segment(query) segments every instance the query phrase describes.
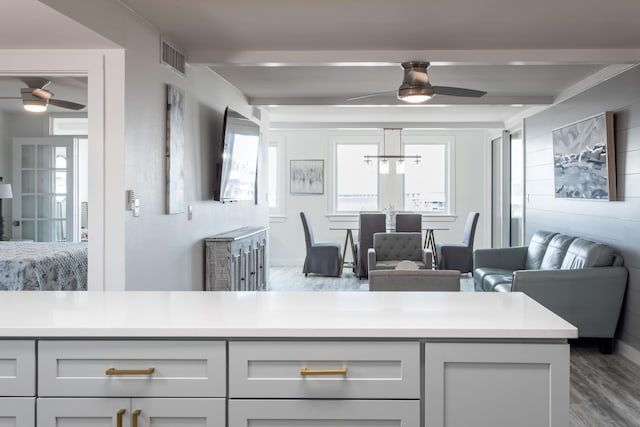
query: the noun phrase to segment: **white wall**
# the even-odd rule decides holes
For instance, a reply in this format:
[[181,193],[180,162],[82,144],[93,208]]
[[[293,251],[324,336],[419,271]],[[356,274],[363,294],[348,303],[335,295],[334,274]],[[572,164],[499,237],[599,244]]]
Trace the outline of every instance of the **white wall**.
[[[45,2],[125,48],[125,134],[125,185],[122,196],[122,204],[105,206],[105,215],[125,215],[125,281],[127,290],[199,290],[203,288],[203,239],[210,235],[247,225],[266,225],[268,220],[264,189],[260,190],[260,204],[246,203],[221,204],[212,200],[212,143],[221,137],[222,114],[227,105],[250,117],[250,109],[242,94],[206,68],[188,67],[187,77],[182,77],[160,64],[159,57],[161,34],[118,3],[90,0],[81,2],[62,0],[47,0]],[[165,215],[165,84],[175,85],[186,93],[185,119],[185,213],[173,215]],[[141,203],[141,215],[137,218],[125,209],[125,189],[134,189]],[[193,205],[193,220],[187,220],[187,205]],[[268,117],[263,114],[263,128],[268,130]]]
[[[328,216],[330,205],[328,186],[332,184],[330,174],[332,169],[331,138],[342,135],[381,135],[381,130],[303,129],[271,130],[270,140],[284,142],[286,156],[285,161],[285,170],[278,176],[285,181],[285,207],[284,218],[274,219],[270,225],[271,265],[302,265],[305,254],[304,236],[299,212],[304,210],[308,215],[312,225],[316,242],[339,242],[344,245],[345,231],[330,230],[329,227],[333,224]],[[455,140],[455,217],[450,219],[433,217],[424,223],[435,226],[449,227],[450,231],[435,231],[436,241],[461,241],[468,212],[473,210],[481,212],[474,247],[488,247],[490,243],[490,169],[489,130],[453,130],[420,130],[421,134],[440,136],[453,136]],[[289,176],[289,161],[301,159],[325,159],[325,193],[321,195],[290,195],[288,186]]]

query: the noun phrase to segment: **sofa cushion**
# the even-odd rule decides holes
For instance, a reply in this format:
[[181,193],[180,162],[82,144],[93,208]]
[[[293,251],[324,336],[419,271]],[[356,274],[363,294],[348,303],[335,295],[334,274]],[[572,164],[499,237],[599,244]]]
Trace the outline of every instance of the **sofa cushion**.
[[548,245],[551,240],[557,233],[542,231],[537,231],[532,237],[528,246],[526,262],[525,263],[525,269],[539,269]]
[[[376,260],[376,270],[389,270],[396,269],[398,265],[402,260],[379,260],[381,261]],[[419,269],[426,269],[426,266],[424,262],[420,260],[412,260],[417,265]]]
[[614,260],[614,255],[613,250],[610,246],[580,238],[576,238],[569,247],[561,265],[560,269],[579,269],[592,267],[611,266]]
[[497,286],[507,284],[510,291],[513,278],[513,274],[491,274],[484,277],[483,283],[483,288],[488,291],[495,291]]
[[575,240],[575,237],[562,234],[556,234],[550,241],[545,252],[544,256],[540,265],[540,269],[559,269],[565,257],[567,250],[572,242]]
[[481,267],[474,270],[473,274],[474,282],[481,285],[482,290],[489,291],[493,290],[491,288],[485,289],[485,282],[484,280],[486,276],[498,274],[503,275],[512,275],[513,271],[508,269],[497,268],[489,267]]

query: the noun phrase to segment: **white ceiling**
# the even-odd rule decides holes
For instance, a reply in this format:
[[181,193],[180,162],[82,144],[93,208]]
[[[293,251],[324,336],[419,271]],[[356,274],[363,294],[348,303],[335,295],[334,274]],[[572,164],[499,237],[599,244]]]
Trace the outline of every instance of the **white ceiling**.
[[[155,0],[108,0],[123,3],[153,26],[169,41],[185,52],[190,66],[209,66],[246,95],[250,103],[268,108],[275,125],[302,121],[301,127],[323,122],[360,124],[373,123],[399,123],[409,126],[436,127],[448,123],[464,127],[493,127],[530,109],[550,104],[610,77],[640,61],[640,1],[634,0],[482,0],[334,0],[312,1],[288,0],[227,0],[205,1]],[[4,13],[0,14],[0,48],[67,47],[109,48],[114,45],[35,0],[2,0]],[[426,105],[417,107],[400,106],[393,94],[348,102],[346,98],[371,93],[396,90],[402,79],[401,61],[430,60],[429,76],[433,85],[461,87],[488,91],[487,95],[477,99],[437,96]],[[24,32],[24,23],[28,21],[33,32]],[[47,0],[51,5],[61,0]]]

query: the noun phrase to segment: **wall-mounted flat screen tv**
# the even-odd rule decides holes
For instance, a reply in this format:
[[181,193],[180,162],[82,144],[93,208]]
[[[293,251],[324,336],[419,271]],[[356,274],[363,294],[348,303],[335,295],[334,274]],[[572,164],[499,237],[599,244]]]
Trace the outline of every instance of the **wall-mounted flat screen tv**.
[[225,111],[223,125],[223,143],[221,157],[218,162],[217,182],[214,191],[214,199],[222,202],[231,201],[243,201],[248,200],[255,201],[256,193],[257,166],[260,138],[260,126],[232,109],[227,107]]

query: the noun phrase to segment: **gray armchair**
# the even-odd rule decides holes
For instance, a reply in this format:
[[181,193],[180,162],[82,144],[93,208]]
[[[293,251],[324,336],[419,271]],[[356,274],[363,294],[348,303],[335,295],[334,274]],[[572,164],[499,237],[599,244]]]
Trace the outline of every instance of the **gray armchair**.
[[383,213],[360,213],[359,218],[359,230],[358,241],[356,244],[356,260],[357,277],[362,278],[368,276],[368,250],[373,247],[373,237],[374,233],[382,232],[386,232],[386,215]]
[[304,212],[300,212],[300,215],[305,233],[306,255],[303,268],[303,272],[306,278],[309,273],[313,273],[322,275],[339,277],[341,264],[342,264],[341,247],[339,243],[315,243],[312,230],[309,222]]
[[391,233],[375,233],[373,236],[373,247],[368,250],[368,264],[369,272],[376,270],[386,270],[395,269],[401,261],[406,260],[412,261],[417,265],[419,269],[432,269],[432,252],[422,247],[422,234],[415,232],[393,232]]
[[436,249],[439,269],[446,269],[457,270],[463,273],[469,273],[473,271],[473,248],[475,233],[479,216],[479,212],[470,212],[467,219],[462,243],[436,243]]
[[448,291],[455,292],[460,291],[460,272],[456,270],[426,270],[378,270],[369,272],[369,291]]

